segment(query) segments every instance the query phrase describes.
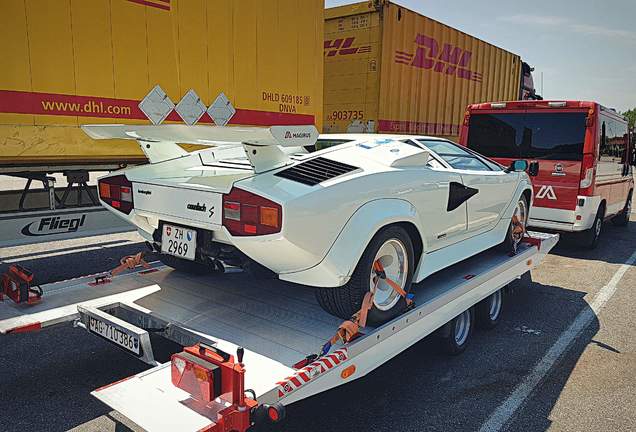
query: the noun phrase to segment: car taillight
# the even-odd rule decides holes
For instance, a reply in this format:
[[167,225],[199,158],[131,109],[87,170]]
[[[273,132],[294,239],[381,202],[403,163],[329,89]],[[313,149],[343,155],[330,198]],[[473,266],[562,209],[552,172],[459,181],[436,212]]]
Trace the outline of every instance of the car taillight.
[[237,236],[243,236],[264,235],[277,233],[281,231],[282,219],[282,209],[280,205],[272,201],[260,196],[235,187],[229,193],[223,196],[223,224],[232,235]]
[[580,180],[580,189],[587,189],[591,187],[593,183],[594,175],[594,166],[595,158],[593,154],[584,154],[581,167]]
[[126,214],[130,213],[134,207],[133,198],[132,183],[123,175],[113,176],[98,180],[98,188],[100,199],[112,207]]

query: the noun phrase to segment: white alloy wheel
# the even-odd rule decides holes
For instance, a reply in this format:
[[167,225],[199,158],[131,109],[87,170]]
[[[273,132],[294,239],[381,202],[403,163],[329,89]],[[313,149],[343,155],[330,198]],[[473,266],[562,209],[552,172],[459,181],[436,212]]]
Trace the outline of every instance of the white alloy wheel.
[[456,319],[456,323],[454,327],[454,333],[453,337],[457,346],[461,346],[465,344],[468,337],[470,333],[471,321],[470,311],[468,310],[459,315]]
[[528,214],[527,210],[527,206],[526,202],[524,198],[520,198],[517,203],[513,213],[511,226],[510,227],[511,231],[512,247],[514,252],[516,252],[519,244],[523,238],[523,236],[526,231]]
[[489,298],[489,317],[491,321],[496,321],[499,317],[501,313],[503,301],[503,295],[501,289],[493,293]]
[[383,243],[379,249],[373,261],[373,267],[371,271],[369,285],[369,290],[375,289],[375,293],[373,299],[374,306],[379,310],[386,311],[394,307],[400,298],[399,293],[390,285],[393,283],[397,285],[404,291],[408,277],[408,258],[406,248],[400,240],[392,238]]

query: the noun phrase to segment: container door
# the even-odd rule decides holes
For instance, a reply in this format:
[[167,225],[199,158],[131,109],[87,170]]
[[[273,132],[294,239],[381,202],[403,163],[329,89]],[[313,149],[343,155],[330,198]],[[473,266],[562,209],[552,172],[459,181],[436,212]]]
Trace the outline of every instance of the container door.
[[[527,112],[525,116],[522,135],[521,156],[530,162],[538,162],[539,168],[538,175],[533,178],[534,200],[534,207],[548,209],[574,211],[576,208],[580,182],[581,168],[586,127],[586,112]],[[547,212],[531,213],[531,217],[566,222],[570,222],[571,213]]]

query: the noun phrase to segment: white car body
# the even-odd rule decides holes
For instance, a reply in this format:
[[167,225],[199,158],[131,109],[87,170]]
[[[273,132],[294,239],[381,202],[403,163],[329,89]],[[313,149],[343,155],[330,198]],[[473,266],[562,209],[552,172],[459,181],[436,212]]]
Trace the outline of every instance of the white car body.
[[[248,257],[275,272],[282,280],[319,287],[337,287],[347,283],[370,240],[382,227],[397,223],[403,224],[411,235],[417,254],[413,282],[418,282],[437,271],[501,243],[507,234],[515,205],[524,193],[531,201],[532,191],[530,180],[524,172],[508,172],[474,154],[481,163],[487,163],[491,170],[456,169],[421,141],[432,143],[449,142],[439,138],[419,136],[359,134],[321,135],[319,140],[342,141],[346,143],[310,153],[289,155],[301,145],[312,145],[318,132],[312,127],[284,151],[274,144],[286,145],[281,138],[284,127],[265,129],[266,134],[244,127],[244,135],[226,136],[230,128],[171,126],[83,126],[93,138],[124,138],[137,139],[152,163],[108,174],[105,178],[124,174],[132,184],[134,208],[126,215],[101,200],[105,207],[137,227],[141,235],[150,242],[156,242],[160,221],[201,229],[212,233],[212,242],[233,246]],[[223,223],[223,194],[228,194],[234,186],[280,204],[282,211],[282,224],[280,232],[265,235],[233,236]],[[320,157],[334,162],[354,166],[354,170],[311,186],[280,176],[281,172]],[[447,210],[452,182],[476,189],[477,193],[451,210]],[[183,152],[174,142],[214,143],[238,140],[244,145],[227,145],[190,153]],[[187,209],[193,203],[215,211],[202,212]]]

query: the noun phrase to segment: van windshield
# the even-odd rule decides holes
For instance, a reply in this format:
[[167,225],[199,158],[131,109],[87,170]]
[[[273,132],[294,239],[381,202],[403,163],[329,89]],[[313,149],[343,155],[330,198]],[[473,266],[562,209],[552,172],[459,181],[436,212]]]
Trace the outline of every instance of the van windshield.
[[578,161],[582,159],[586,125],[586,113],[556,113],[513,113],[491,114],[474,114],[470,116],[470,121],[468,137],[468,147],[487,157],[500,158],[523,158]]

